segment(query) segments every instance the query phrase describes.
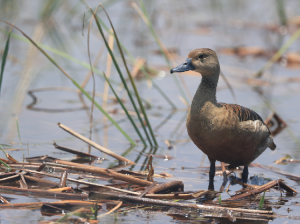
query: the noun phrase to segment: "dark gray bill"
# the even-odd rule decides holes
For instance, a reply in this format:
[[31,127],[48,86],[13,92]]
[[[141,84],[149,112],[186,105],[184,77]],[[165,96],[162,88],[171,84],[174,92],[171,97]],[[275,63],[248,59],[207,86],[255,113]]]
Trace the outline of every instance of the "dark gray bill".
[[185,62],[182,64],[170,70],[170,72],[171,74],[175,72],[183,72],[191,70],[195,70],[195,68],[192,63],[191,60],[191,58],[187,58]]

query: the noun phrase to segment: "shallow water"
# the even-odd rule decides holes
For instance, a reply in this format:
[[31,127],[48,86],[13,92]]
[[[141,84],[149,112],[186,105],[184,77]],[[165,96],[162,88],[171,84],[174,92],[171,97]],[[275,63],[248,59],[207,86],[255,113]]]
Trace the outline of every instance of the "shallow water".
[[[282,81],[285,77],[299,77],[299,68],[293,68],[276,64],[261,77],[269,85],[257,86],[248,84],[245,79],[253,76],[267,61],[271,57],[259,57],[247,56],[242,58],[235,55],[221,54],[220,47],[258,46],[267,51],[276,49],[290,37],[289,33],[271,32],[264,27],[269,24],[281,24],[274,1],[191,1],[146,1],[145,4],[159,37],[167,48],[175,47],[179,51],[175,58],[176,64],[182,63],[189,52],[195,48],[207,47],[217,51],[222,70],[233,88],[238,102],[235,102],[224,80],[220,78],[217,95],[218,102],[237,103],[254,110],[265,119],[271,112],[269,103],[275,108],[277,113],[289,126],[274,138],[277,145],[276,151],[266,150],[255,162],[264,165],[276,167],[299,176],[299,164],[278,165],[273,162],[288,154],[296,159],[300,159],[299,120],[299,83]],[[35,93],[39,102],[30,109],[26,107],[32,103],[32,98],[27,94],[28,90],[47,87],[67,87],[75,89],[71,82],[40,53],[29,56],[30,45],[13,37],[10,44],[9,58],[6,64],[0,101],[0,143],[9,145],[4,148],[20,148],[15,120],[17,115],[22,143],[26,156],[30,157],[44,155],[67,159],[73,156],[55,149],[52,145],[54,139],[60,145],[87,152],[88,148],[86,144],[66,133],[57,126],[57,121],[88,137],[89,131],[89,117],[85,110],[68,111],[62,112],[57,110],[82,108],[83,104],[74,92],[60,91],[47,91]],[[164,72],[162,76],[155,76],[154,81],[172,101],[178,109],[168,121],[155,132],[159,145],[156,154],[161,156],[167,154],[175,158],[166,161],[162,158],[153,158],[155,173],[167,172],[173,175],[172,179],[183,180],[186,191],[194,191],[208,188],[208,174],[198,167],[209,166],[209,161],[203,154],[189,139],[184,126],[187,108],[180,98],[180,92],[176,86],[163,57],[152,52],[159,49],[147,27],[127,1],[116,1],[107,5],[107,10],[114,24],[120,40],[135,57],[145,58],[148,65]],[[76,4],[71,1],[66,1],[53,12],[54,30],[48,21],[39,26],[41,20],[40,13],[44,5],[39,1],[27,1],[19,3],[22,7],[14,13],[4,12],[2,19],[12,22],[17,15],[16,25],[32,38],[44,44],[62,51],[83,62],[88,62],[87,47],[87,31],[90,15],[86,14],[85,21],[84,36],[82,36],[82,19],[85,8],[81,3]],[[142,164],[147,160],[146,153],[153,153],[152,149],[138,146],[127,152],[130,144],[116,128],[110,127],[104,131],[102,114],[94,108],[94,125],[93,140],[119,154],[127,153],[125,157],[138,163],[129,169],[136,171],[143,169]],[[151,124],[154,129],[160,125],[162,121],[172,113],[172,108],[155,89],[150,87],[146,80],[142,79],[136,82],[140,95],[151,103],[151,109],[147,110]],[[150,223],[173,222],[181,222],[161,213],[148,214],[139,209],[125,214],[118,214],[116,222],[132,223],[137,220]],[[54,54],[49,53],[79,84],[89,71],[79,64]],[[281,178],[290,186],[299,191],[298,183],[278,174],[258,168],[249,168],[250,176],[259,175],[273,180]],[[298,201],[298,196],[287,198],[287,202],[272,211],[283,215],[300,216],[300,210],[294,203]],[[94,24],[91,31],[91,51],[92,61],[95,59],[103,43]],[[131,125],[121,112],[111,115],[133,139],[139,139]],[[201,81],[201,76],[186,74],[182,76],[192,96]],[[286,14],[289,19],[299,15],[299,1],[284,1]],[[33,218],[32,222],[50,218],[41,216],[40,210],[32,211],[25,210],[12,220],[20,222],[24,216]],[[91,154],[108,159],[97,166],[104,167],[117,165],[116,161],[93,148]],[[0,210],[1,223],[9,223],[15,210]],[[13,196],[13,203],[43,200],[39,198],[18,196]],[[105,49],[97,68],[101,71],[106,69],[107,53]],[[275,204],[278,199],[279,191],[266,192],[266,198]],[[96,75],[96,92],[103,92],[103,79]],[[297,223],[297,220],[277,218],[272,223]],[[22,152],[18,150],[9,152],[16,160],[22,161]],[[299,52],[299,41],[295,41],[287,52]],[[178,141],[170,151],[164,142],[167,138],[172,142]],[[220,188],[222,181],[222,176],[215,177],[215,187]],[[108,112],[121,107],[109,101]],[[112,67],[111,77],[120,83],[116,70]],[[230,186],[231,194],[240,189],[240,185]],[[1,33],[3,47],[6,40],[6,34]],[[108,223],[115,221],[113,217],[108,217],[104,219]],[[0,28],[4,30],[10,29],[3,23]],[[85,89],[92,90],[91,80]],[[222,193],[222,199],[228,198],[227,193]],[[108,24],[103,13],[98,14]],[[96,97],[97,102],[102,103],[102,98]],[[133,110],[127,98],[126,105]],[[90,6],[95,6],[96,2],[90,1]],[[35,33],[46,32],[40,37]],[[122,97],[127,96],[122,89]],[[295,32],[291,26],[289,32]],[[183,121],[178,130],[179,121]],[[202,221],[211,222],[211,218]],[[288,214],[287,208],[293,209]],[[85,99],[87,106],[91,104]]]

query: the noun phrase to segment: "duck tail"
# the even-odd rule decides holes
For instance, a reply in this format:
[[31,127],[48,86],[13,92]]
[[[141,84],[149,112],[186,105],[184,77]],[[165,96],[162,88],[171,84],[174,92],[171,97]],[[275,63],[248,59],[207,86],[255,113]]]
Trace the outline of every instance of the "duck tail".
[[273,137],[271,136],[269,136],[269,138],[271,141],[271,142],[268,147],[272,150],[275,150],[277,146],[276,145],[273,140]]
[[275,150],[277,146],[276,145],[273,141],[269,147],[271,150]]

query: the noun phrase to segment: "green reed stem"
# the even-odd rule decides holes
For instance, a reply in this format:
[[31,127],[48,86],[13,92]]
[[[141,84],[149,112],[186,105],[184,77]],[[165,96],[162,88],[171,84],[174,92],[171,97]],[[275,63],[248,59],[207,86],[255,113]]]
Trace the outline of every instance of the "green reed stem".
[[132,118],[127,109],[120,98],[119,97],[115,91],[107,77],[103,71],[103,73],[105,78],[109,85],[111,89],[118,101],[121,106],[125,112],[127,116],[131,122],[135,130],[139,136],[142,141],[144,145],[144,146],[148,146],[147,145],[144,139],[135,123]]
[[[171,99],[167,97],[167,96],[154,81],[151,76],[149,76],[147,72],[144,68],[144,66],[142,66],[141,69],[143,73],[143,74],[147,76],[147,78],[151,79],[153,85],[167,102],[171,105],[171,107],[175,110],[177,109],[175,105],[171,100]],[[96,15],[96,16],[99,21],[99,22],[106,31],[113,35],[115,34],[109,30],[109,29],[101,19]],[[131,60],[135,61],[135,59],[132,54],[128,51],[124,45],[120,42],[120,44],[122,48],[130,58]],[[87,6],[88,8],[88,4],[85,1],[81,1]],[[173,73],[172,75],[174,75]]]
[[137,98],[138,102],[143,114],[145,119],[153,141],[156,147],[158,145],[154,134],[150,123],[148,118],[147,114],[143,105],[134,81],[130,72],[127,65],[119,40],[119,39],[112,23],[106,11],[102,5],[102,7],[103,9],[106,14],[106,15],[109,20],[111,26],[115,35],[115,36],[119,50],[121,54],[122,59],[127,72],[129,78],[132,85]]
[[107,50],[108,50],[111,57],[120,77],[125,88],[127,92],[131,102],[137,114],[139,120],[141,124],[149,142],[152,147],[153,145],[149,135],[147,131],[143,121],[141,117],[131,93],[132,92],[130,92],[125,79],[116,60],[112,51],[109,46],[107,41],[105,37],[100,23],[95,15],[92,10],[93,9],[90,9],[93,14],[95,18],[96,23],[99,31],[105,43]]
[[1,89],[3,77],[4,71],[5,66],[8,53],[9,49],[10,38],[11,34],[11,29],[8,34],[8,36],[5,47],[3,54],[1,66],[0,81],[0,96],[1,94]]
[[[7,169],[11,170],[12,168],[10,166],[0,159],[0,161]],[[0,147],[4,154],[6,155],[6,153],[1,144]]]

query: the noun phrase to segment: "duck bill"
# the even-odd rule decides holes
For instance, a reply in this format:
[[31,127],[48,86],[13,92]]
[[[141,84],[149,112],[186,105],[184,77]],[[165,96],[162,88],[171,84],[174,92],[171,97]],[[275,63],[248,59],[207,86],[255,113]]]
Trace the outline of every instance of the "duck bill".
[[191,58],[187,58],[185,62],[178,66],[170,70],[170,72],[171,74],[175,72],[183,72],[193,70],[195,70],[195,68],[192,63],[191,60]]

